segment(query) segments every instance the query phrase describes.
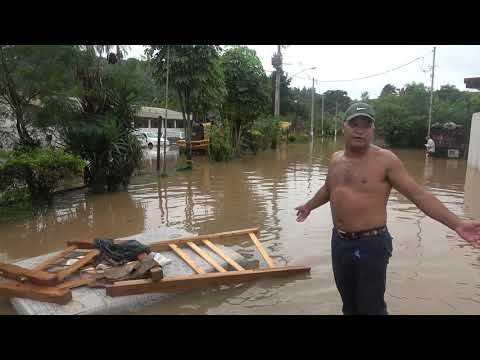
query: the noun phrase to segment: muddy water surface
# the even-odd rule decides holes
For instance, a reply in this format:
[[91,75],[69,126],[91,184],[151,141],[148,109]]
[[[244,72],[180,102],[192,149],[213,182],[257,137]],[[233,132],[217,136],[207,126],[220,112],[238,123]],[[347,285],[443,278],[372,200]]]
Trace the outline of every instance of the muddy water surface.
[[[201,234],[261,226],[260,239],[278,264],[307,265],[312,267],[311,275],[282,279],[265,279],[254,283],[193,291],[143,310],[141,314],[341,314],[341,299],[335,287],[331,265],[330,239],[332,223],[329,205],[318,209],[302,224],[296,223],[294,207],[309,199],[324,183],[330,154],[344,145],[340,138],[337,142],[316,140],[313,144],[292,144],[226,163],[210,163],[206,158],[196,157],[194,171],[175,173],[176,149],[170,148],[167,154],[168,177],[162,178],[156,175],[155,151],[147,153],[143,174],[135,177],[128,191],[111,194],[94,195],[82,190],[57,197],[53,208],[35,216],[0,223],[0,261],[11,262],[61,249],[67,239],[82,239],[96,237],[122,237],[151,232],[164,226]],[[428,218],[401,194],[392,191],[388,207],[388,225],[394,238],[394,254],[390,261],[386,299],[391,314],[480,314],[480,251],[473,249],[448,228]],[[417,182],[432,192],[460,217],[480,218],[480,174],[467,166],[465,160],[425,158],[423,150],[394,150]],[[259,258],[249,241],[235,245],[244,256]],[[13,309],[5,298],[0,298],[0,313],[14,313]]]

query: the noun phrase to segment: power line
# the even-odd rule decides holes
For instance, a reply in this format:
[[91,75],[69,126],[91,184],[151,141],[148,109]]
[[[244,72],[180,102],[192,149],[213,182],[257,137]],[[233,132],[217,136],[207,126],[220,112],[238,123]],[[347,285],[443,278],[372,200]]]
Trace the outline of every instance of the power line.
[[[387,70],[383,72],[370,75],[362,77],[350,79],[336,80],[318,80],[315,82],[319,83],[340,82],[345,82],[356,81],[366,79],[373,77],[379,76],[398,70],[411,64],[421,59],[424,59],[425,56],[431,52],[430,50],[429,52],[422,56],[416,58],[404,64],[391,69]],[[304,78],[299,76],[294,76],[303,80],[309,80],[308,78]]]

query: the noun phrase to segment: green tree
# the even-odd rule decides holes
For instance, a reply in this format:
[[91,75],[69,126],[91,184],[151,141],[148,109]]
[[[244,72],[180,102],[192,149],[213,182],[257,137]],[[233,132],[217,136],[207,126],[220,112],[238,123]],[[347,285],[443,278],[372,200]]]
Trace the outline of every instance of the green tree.
[[67,88],[73,88],[73,80],[72,65],[80,50],[76,46],[60,45],[0,45],[0,100],[6,106],[6,110],[15,120],[20,144],[29,147],[39,147],[39,141],[32,136],[30,126],[34,120],[29,110],[33,102],[65,92]]
[[191,161],[192,114],[197,113],[211,107],[214,108],[221,105],[221,101],[225,94],[225,88],[222,70],[220,66],[220,47],[217,45],[150,45],[146,52],[152,63],[154,76],[155,76],[159,85],[165,83],[167,69],[166,65],[167,51],[169,54],[169,81],[172,87],[177,93],[186,127],[187,151],[188,160]]
[[[151,62],[139,60],[135,58],[129,58],[126,60],[115,64],[115,66],[106,66],[107,71],[112,74],[113,77],[123,77],[136,92],[136,104],[142,106],[165,107],[165,84],[163,83],[157,84],[153,75],[152,63]],[[180,111],[180,106],[176,92],[170,86],[169,91],[169,109]]]
[[394,86],[390,84],[386,84],[383,88],[381,92],[380,97],[382,97],[390,95],[396,95],[398,92],[397,88]]
[[[292,104],[291,113],[286,115],[291,119],[291,127],[296,131],[298,126],[303,124],[308,117],[310,113],[311,107],[311,90],[308,90],[304,87],[303,89],[295,88],[290,89],[290,97]],[[318,102],[321,105],[321,97],[319,94],[320,98]],[[318,113],[315,111],[316,115]]]
[[60,133],[66,145],[66,149],[80,156],[88,161],[90,174],[89,184],[94,192],[115,191],[120,185],[127,186],[135,169],[141,166],[142,154],[141,147],[137,140],[132,134],[132,123],[137,109],[135,105],[136,99],[136,91],[129,80],[128,74],[115,70],[114,65],[108,65],[98,59],[92,48],[81,53],[75,66],[75,79],[78,85],[75,97],[59,96],[48,99],[39,116],[45,119],[50,119]]
[[429,93],[424,84],[414,82],[404,86],[397,95],[393,94],[387,94],[378,98],[373,103],[376,109],[376,127],[378,131],[378,135],[383,136],[388,144],[392,146],[405,147],[419,147],[423,146],[428,124],[428,115]]
[[443,85],[440,89],[434,92],[434,93],[438,98],[441,101],[450,103],[454,103],[458,101],[461,101],[463,97],[464,99],[464,94],[453,85]]
[[243,46],[239,46],[228,49],[222,56],[221,62],[224,73],[227,93],[224,103],[223,110],[226,116],[232,124],[232,138],[235,149],[238,155],[240,147],[241,130],[252,124],[255,119],[264,112],[269,103],[269,91],[267,83],[267,78],[261,62],[257,56],[255,51]]
[[[280,78],[280,115],[283,116],[287,115],[288,113],[292,113],[295,109],[294,100],[291,95],[291,91],[290,84],[292,79],[287,76],[286,74],[282,74]],[[270,89],[271,99],[271,103],[270,110],[272,114],[274,113],[275,95],[275,87],[276,71],[273,71],[270,76],[268,80],[268,85]]]
[[116,60],[120,60],[124,58],[132,48],[128,45],[84,45],[80,47],[83,49],[81,50],[90,49],[94,50],[99,57],[103,57],[104,52],[106,57],[115,49]]
[[352,100],[348,95],[346,91],[340,90],[329,90],[324,93],[325,98],[324,100],[325,112],[331,114],[335,114],[336,110],[339,112],[344,111],[348,108],[352,102]]

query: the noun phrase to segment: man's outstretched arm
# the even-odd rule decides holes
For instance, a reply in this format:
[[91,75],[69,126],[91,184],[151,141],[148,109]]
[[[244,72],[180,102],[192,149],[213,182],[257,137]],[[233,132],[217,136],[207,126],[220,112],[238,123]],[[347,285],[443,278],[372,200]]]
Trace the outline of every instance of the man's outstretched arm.
[[328,187],[328,183],[326,182],[317,192],[305,205],[311,210],[313,210],[325,204],[329,201],[330,197],[330,195]]
[[325,183],[320,189],[308,202],[303,205],[296,207],[295,210],[297,210],[297,221],[302,222],[308,217],[311,211],[323,205],[328,202],[330,198],[330,194],[328,186],[328,175]]
[[428,216],[440,222],[458,233],[465,240],[476,243],[480,246],[480,221],[474,221],[462,220],[446,208],[444,204],[439,201],[435,196],[425,190],[412,179],[406,170],[400,159],[392,153],[389,154],[390,159],[387,173],[388,179],[394,188],[396,189],[410,200]]

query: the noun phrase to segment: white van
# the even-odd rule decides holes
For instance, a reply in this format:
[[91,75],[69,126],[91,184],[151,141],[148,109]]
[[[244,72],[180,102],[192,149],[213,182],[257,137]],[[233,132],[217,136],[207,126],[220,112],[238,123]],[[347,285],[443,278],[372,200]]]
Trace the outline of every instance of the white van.
[[[147,147],[151,149],[157,146],[157,144],[158,134],[157,129],[138,129],[133,132],[133,133],[141,143],[142,147]],[[165,142],[167,146],[171,144],[170,143],[167,139],[166,140],[163,134],[162,135],[160,139],[160,143],[162,146]]]

